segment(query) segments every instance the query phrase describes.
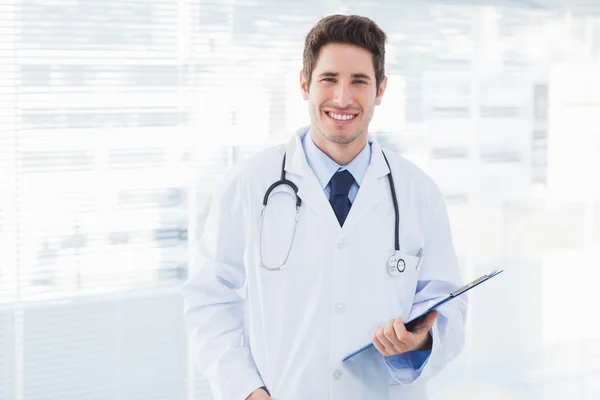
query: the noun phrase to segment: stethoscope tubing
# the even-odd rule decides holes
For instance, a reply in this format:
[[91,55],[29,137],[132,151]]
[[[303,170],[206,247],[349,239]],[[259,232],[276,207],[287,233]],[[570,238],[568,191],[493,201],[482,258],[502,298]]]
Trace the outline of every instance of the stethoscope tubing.
[[[286,158],[286,154],[284,154],[281,169],[280,179],[272,184],[267,190],[263,198],[263,206],[261,212],[261,218],[258,242],[258,248],[260,263],[263,268],[270,271],[280,271],[282,267],[286,264],[292,248],[296,233],[299,217],[299,210],[302,202],[298,194],[298,186],[286,178],[285,168]],[[264,221],[264,217],[269,198],[273,190],[281,185],[287,185],[293,190],[296,201],[296,211],[294,227],[290,244],[283,263],[276,267],[268,267],[264,262],[262,255],[262,234]],[[395,214],[395,225],[394,242],[395,252],[394,256],[397,271],[400,273],[404,272],[406,264],[404,260],[400,258],[399,228],[400,224],[399,213],[399,209],[396,192],[390,165],[384,152],[382,151],[384,159],[390,171],[388,177]],[[402,263],[402,268],[399,267]],[[390,270],[388,265],[388,272]]]

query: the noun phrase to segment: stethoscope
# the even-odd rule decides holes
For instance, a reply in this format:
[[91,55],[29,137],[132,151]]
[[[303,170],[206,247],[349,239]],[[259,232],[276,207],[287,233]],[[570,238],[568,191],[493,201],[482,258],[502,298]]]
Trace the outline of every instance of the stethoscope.
[[[281,170],[281,178],[269,187],[264,196],[260,223],[258,243],[258,250],[261,267],[269,271],[280,271],[285,265],[288,259],[293,245],[299,218],[299,212],[301,204],[301,200],[298,194],[298,186],[286,178],[285,168],[286,154],[284,154]],[[282,185],[288,186],[293,190],[296,201],[296,208],[295,219],[292,236],[287,252],[283,261],[278,267],[268,267],[264,262],[262,255],[262,234],[264,222],[264,217],[269,198],[273,190]],[[384,152],[382,151],[384,159],[390,171],[388,175],[389,184],[391,191],[395,215],[395,252],[387,261],[386,269],[391,276],[399,276],[406,268],[406,262],[401,256],[399,240],[399,210],[395,188],[390,166]],[[286,190],[276,193],[284,193],[289,194]]]

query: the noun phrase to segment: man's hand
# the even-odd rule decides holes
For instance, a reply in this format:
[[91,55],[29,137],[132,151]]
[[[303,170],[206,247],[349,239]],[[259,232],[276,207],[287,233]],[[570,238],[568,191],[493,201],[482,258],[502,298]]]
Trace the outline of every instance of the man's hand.
[[270,400],[272,399],[263,388],[258,388],[260,389],[255,390],[251,395],[246,398],[246,400]]
[[429,333],[438,314],[435,309],[413,323],[411,321],[408,331],[400,316],[396,320],[392,319],[383,327],[379,327],[374,334],[372,340],[375,347],[382,355],[387,356],[397,355],[411,351],[420,350],[430,350],[432,346],[432,339]]

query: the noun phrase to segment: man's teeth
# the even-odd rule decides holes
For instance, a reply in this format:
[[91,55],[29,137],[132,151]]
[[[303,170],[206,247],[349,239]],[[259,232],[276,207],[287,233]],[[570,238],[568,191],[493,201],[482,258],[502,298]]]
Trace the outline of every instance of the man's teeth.
[[341,115],[329,112],[327,114],[331,117],[338,120],[348,120],[352,119],[357,116],[355,115]]

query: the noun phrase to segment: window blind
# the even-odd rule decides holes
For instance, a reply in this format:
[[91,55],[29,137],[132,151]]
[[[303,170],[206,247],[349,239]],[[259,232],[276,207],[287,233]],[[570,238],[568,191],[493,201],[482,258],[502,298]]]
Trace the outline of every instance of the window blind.
[[186,111],[184,94],[186,65],[181,44],[189,34],[181,30],[190,26],[178,4],[164,1],[48,1],[18,0],[3,12],[3,27],[14,34],[2,36],[9,53],[3,62],[3,93],[10,97],[3,102],[3,231],[6,239],[16,241],[14,260],[3,276],[17,284],[4,283],[3,298],[27,299],[60,297],[65,295],[111,291],[129,288],[161,286],[180,279],[185,267],[186,237]]
[[[181,319],[182,303],[177,289],[187,271],[188,222],[191,146],[189,123],[194,110],[190,103],[193,91],[191,35],[198,30],[195,18],[200,6],[189,1],[133,0],[1,0],[0,5],[0,398],[13,400],[61,399],[182,399],[186,397],[187,349]],[[227,166],[217,162],[206,166],[218,170]]]

